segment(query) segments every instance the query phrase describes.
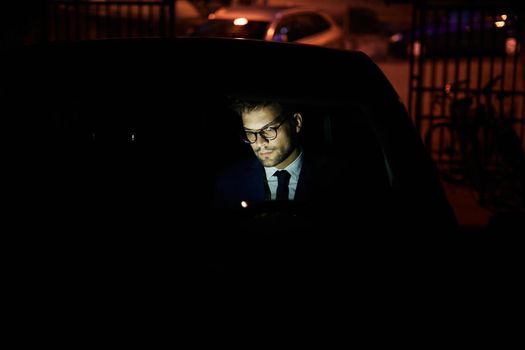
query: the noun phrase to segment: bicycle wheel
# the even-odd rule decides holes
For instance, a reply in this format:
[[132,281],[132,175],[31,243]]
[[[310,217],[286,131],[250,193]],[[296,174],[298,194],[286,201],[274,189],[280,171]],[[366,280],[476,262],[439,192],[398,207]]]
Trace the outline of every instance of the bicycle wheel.
[[456,126],[450,122],[441,122],[430,126],[425,136],[425,144],[428,150],[436,164],[441,178],[445,181],[453,183],[462,183],[465,181],[464,158],[463,150],[461,148],[461,144]]

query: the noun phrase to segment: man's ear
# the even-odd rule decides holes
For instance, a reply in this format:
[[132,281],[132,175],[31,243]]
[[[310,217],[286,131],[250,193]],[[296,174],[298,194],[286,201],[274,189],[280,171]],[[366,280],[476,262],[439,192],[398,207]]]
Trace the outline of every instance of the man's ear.
[[299,113],[295,113],[293,116],[293,118],[295,126],[296,133],[299,133],[302,127],[302,115]]

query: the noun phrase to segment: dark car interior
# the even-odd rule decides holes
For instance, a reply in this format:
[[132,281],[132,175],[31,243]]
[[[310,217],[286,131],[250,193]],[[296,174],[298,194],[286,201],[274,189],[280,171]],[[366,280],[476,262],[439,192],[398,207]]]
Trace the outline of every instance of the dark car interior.
[[[142,218],[150,224],[150,216],[168,221],[175,217],[182,220],[211,211],[216,177],[223,169],[244,158],[253,156],[251,148],[240,140],[240,119],[229,107],[232,94],[202,92],[197,96],[182,94],[160,100],[157,92],[152,96],[142,93],[136,96],[115,92],[110,95],[81,94],[77,89],[67,92],[56,86],[46,92],[39,92],[35,104],[20,104],[12,113],[16,118],[17,141],[26,153],[27,166],[33,166],[29,159],[38,161],[33,169],[27,169],[25,176],[34,177],[35,190],[45,191],[43,207],[48,198],[61,198],[58,212],[75,209],[75,215],[102,215],[106,220],[119,213],[123,215],[116,223],[126,224],[128,217],[138,220]],[[345,170],[343,182],[354,182],[349,186],[356,190],[363,187],[386,194],[390,186],[386,162],[379,143],[360,106],[329,101],[299,101],[298,108],[304,115],[304,127],[301,141],[305,151],[331,155]],[[339,205],[349,207],[342,192]],[[60,100],[52,99],[60,93]],[[63,215],[62,219],[67,219],[71,215]]]
[[[21,55],[1,85],[3,141],[8,145],[8,215],[22,235],[9,236],[24,241],[20,246],[27,271],[59,283],[66,276],[77,276],[79,283],[90,282],[90,288],[123,283],[129,286],[168,288],[164,284],[174,280],[200,298],[221,298],[220,289],[248,279],[252,285],[269,280],[268,288],[282,282],[299,280],[315,283],[317,288],[347,281],[363,286],[362,292],[384,290],[403,282],[409,285],[422,279],[461,283],[465,275],[480,277],[497,256],[488,242],[457,235],[431,173],[413,151],[412,134],[404,132],[403,109],[387,107],[390,98],[374,100],[346,98],[354,92],[367,89],[373,74],[343,92],[307,84],[313,77],[297,80],[300,74],[294,71],[283,79],[287,82],[273,89],[273,79],[261,79],[268,71],[258,72],[250,85],[226,80],[226,72],[207,67],[196,77],[164,73],[165,65],[154,66],[151,56],[147,63],[129,75],[134,60],[122,65],[110,64],[118,55],[105,57],[93,55],[62,56],[61,51],[49,56]],[[212,205],[216,177],[224,167],[251,155],[251,149],[239,138],[239,119],[229,108],[232,97],[241,96],[293,100],[304,113],[303,143],[305,151],[328,153],[339,162],[342,187],[334,201],[307,208],[292,204],[282,206],[265,203],[230,211],[215,210]],[[392,140],[379,132],[373,118],[385,118]],[[185,81],[184,88],[159,84],[168,77],[171,82]],[[382,85],[374,90],[379,94],[390,90]],[[404,156],[399,160],[391,156],[394,151]]]
[[[243,158],[252,156],[251,148],[241,141],[239,118],[228,108],[233,94],[201,91],[198,95],[184,93],[159,99],[159,94],[129,93],[97,94],[56,86],[44,93],[40,90],[34,104],[17,103],[12,115],[18,120],[15,126],[18,147],[19,165],[15,170],[23,181],[16,194],[24,202],[31,202],[33,220],[23,222],[30,228],[36,225],[39,230],[51,229],[55,237],[66,237],[82,249],[94,245],[97,252],[100,242],[114,249],[126,255],[143,245],[152,251],[142,252],[148,256],[155,251],[174,248],[190,263],[190,269],[215,276],[237,276],[248,271],[265,272],[297,264],[306,270],[327,264],[335,271],[344,266],[349,248],[355,256],[368,252],[375,256],[392,245],[405,247],[406,238],[415,235],[408,230],[419,223],[395,200],[386,159],[365,111],[359,104],[332,100],[304,100],[297,104],[305,116],[302,142],[305,151],[329,154],[339,165],[340,191],[331,203],[323,203],[307,208],[295,203],[256,203],[247,209],[215,210],[212,205],[216,176],[226,167]],[[154,259],[164,259],[170,256],[161,254]],[[136,247],[129,252],[121,251],[127,247]],[[380,257],[385,259],[399,249]],[[61,99],[52,98],[60,92]]]

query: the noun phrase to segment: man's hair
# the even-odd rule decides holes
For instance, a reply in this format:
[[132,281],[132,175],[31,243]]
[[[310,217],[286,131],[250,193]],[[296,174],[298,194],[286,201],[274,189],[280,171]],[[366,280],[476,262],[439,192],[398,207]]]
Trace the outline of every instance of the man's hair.
[[295,108],[291,105],[276,101],[262,100],[252,100],[234,99],[231,105],[232,110],[240,116],[246,113],[268,107],[273,108],[280,114],[286,114],[295,112]]

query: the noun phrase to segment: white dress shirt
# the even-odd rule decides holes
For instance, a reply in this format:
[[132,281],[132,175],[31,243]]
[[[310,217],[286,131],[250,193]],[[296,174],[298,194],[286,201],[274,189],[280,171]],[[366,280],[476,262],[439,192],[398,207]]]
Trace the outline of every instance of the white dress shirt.
[[289,200],[293,200],[295,196],[298,180],[302,166],[303,160],[303,155],[302,150],[299,155],[293,162],[283,169],[279,169],[275,167],[264,167],[265,171],[268,185],[270,190],[271,196],[271,200],[275,200],[277,191],[278,181],[277,176],[274,176],[274,173],[279,170],[286,170],[291,174],[289,185]]

